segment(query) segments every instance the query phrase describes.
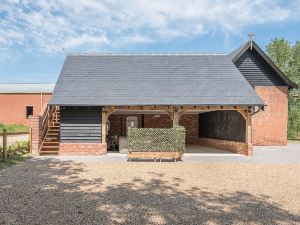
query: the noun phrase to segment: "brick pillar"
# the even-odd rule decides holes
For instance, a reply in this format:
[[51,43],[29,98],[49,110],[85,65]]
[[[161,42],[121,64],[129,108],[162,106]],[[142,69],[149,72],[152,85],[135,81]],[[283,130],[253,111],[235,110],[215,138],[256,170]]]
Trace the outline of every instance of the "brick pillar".
[[30,116],[29,120],[31,131],[31,151],[32,155],[39,155],[39,149],[42,139],[41,135],[42,136],[41,116],[33,115],[35,116]]

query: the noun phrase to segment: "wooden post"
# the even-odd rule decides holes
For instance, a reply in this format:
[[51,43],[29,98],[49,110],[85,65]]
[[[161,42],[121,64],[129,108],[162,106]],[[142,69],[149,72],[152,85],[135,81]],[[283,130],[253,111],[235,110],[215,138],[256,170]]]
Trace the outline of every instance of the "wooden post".
[[246,121],[246,130],[245,134],[246,134],[245,140],[247,144],[251,144],[252,142],[252,132],[251,117],[251,113],[248,112],[247,114]]
[[106,117],[107,112],[106,111],[102,111],[102,143],[105,144],[106,144],[106,136],[107,128],[106,130],[107,124],[107,115]]
[[7,159],[7,134],[6,129],[3,129],[3,161],[6,161]]
[[253,154],[252,137],[252,129],[251,118],[251,114],[248,110],[246,118],[246,135],[245,139],[247,146],[247,156],[252,156]]
[[29,133],[29,139],[30,149],[30,153],[32,153],[32,129],[30,126]]
[[173,126],[179,125],[179,114],[177,109],[173,109]]

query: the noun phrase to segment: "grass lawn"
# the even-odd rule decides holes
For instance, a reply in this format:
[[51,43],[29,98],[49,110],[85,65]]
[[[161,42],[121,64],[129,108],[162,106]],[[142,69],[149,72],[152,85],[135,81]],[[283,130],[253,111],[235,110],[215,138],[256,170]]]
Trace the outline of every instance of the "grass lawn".
[[21,156],[15,157],[17,156],[8,158],[4,163],[2,160],[2,154],[1,152],[0,166],[0,170],[5,168],[16,164],[20,162],[22,162],[29,158],[30,158],[30,154],[25,154]]
[[7,132],[10,133],[17,133],[22,132],[26,133],[29,132],[29,127],[25,125],[15,124],[5,124],[7,125],[0,123],[0,133],[1,131],[1,134],[3,129],[7,129]]
[[288,143],[296,143],[300,144],[300,140],[288,140]]

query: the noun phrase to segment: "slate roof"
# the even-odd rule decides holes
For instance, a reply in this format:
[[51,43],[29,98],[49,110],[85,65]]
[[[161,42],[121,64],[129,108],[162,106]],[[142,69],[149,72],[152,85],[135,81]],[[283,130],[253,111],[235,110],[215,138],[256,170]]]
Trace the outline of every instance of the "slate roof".
[[230,53],[228,55],[231,59],[231,60],[235,61],[234,60],[238,55],[238,54],[242,52],[242,51],[245,47],[250,46],[249,43],[250,45],[250,41],[248,41],[246,42],[240,46]]
[[17,94],[24,93],[22,94],[41,93],[52,93],[54,89],[55,84],[45,83],[0,83],[0,94]]
[[234,65],[231,60],[227,55],[189,54],[179,54],[117,55],[109,54],[100,55],[68,54],[55,87],[53,95],[50,101],[51,105],[79,106],[134,105],[250,105],[264,105],[264,103],[256,94],[253,89]]

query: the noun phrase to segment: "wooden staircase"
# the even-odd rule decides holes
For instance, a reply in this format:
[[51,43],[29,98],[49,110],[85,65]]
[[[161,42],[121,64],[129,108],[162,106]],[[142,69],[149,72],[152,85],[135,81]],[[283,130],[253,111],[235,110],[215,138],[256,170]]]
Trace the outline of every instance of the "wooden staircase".
[[47,114],[46,114],[42,123],[42,138],[42,143],[39,150],[40,155],[44,155],[48,154],[57,155],[59,150],[60,136],[60,112],[59,107],[55,107],[53,108],[48,110]]

